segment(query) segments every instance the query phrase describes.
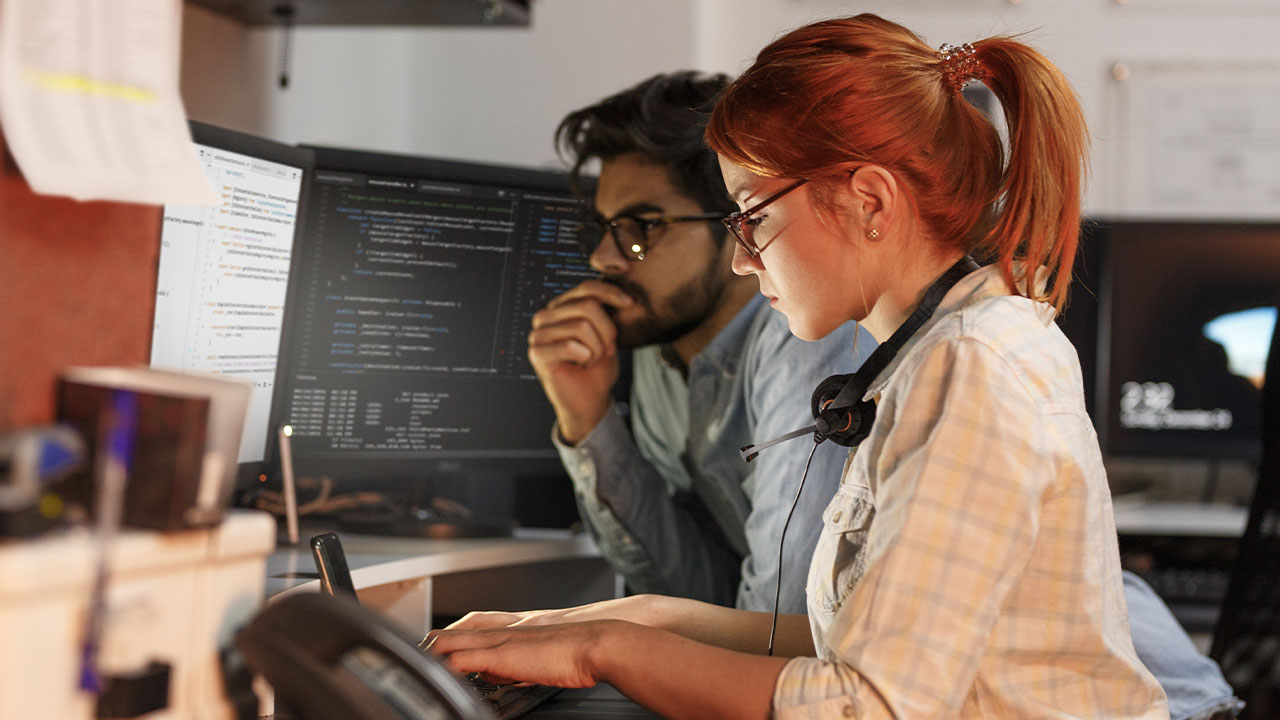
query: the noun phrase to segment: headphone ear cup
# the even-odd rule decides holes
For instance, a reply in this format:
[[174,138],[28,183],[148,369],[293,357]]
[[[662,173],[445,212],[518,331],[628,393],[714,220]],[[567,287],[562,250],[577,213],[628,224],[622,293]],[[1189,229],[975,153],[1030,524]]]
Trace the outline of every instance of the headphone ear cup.
[[832,375],[823,380],[815,389],[811,398],[811,414],[817,420],[827,407],[837,396],[840,392],[853,378],[853,374]]
[[[867,436],[876,417],[876,403],[863,401],[864,388],[859,387],[857,374],[833,375],[819,383],[810,400],[814,422],[820,434],[838,445],[849,447],[857,445]],[[831,407],[832,402],[847,388],[851,388],[854,404],[847,406],[842,401],[840,407]]]
[[834,408],[828,407],[846,387],[856,382],[855,374],[830,376],[821,382],[815,390],[811,399],[811,410],[819,433],[840,445],[850,447],[858,444],[868,435],[875,416],[875,402],[862,400],[863,388],[855,388],[853,406]]
[[834,430],[826,436],[840,446],[851,447],[859,445],[869,434],[875,419],[876,407],[875,402],[859,400],[855,405],[845,411],[840,417],[845,420],[844,428]]

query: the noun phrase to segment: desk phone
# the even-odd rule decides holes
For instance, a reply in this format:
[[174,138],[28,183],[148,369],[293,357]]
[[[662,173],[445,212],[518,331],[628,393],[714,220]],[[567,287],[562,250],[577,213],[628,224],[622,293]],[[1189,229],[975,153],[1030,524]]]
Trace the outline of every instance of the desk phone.
[[494,716],[448,668],[421,650],[379,615],[346,597],[311,593],[289,594],[273,602],[238,633],[235,641],[247,664],[273,687],[279,700],[303,720],[493,720]]

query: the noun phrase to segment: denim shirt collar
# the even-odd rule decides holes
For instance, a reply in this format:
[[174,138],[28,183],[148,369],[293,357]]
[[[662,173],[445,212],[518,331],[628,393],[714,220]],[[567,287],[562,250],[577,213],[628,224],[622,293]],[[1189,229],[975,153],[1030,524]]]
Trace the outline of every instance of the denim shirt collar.
[[743,355],[742,350],[749,337],[753,321],[765,299],[763,295],[756,293],[717,335],[690,362],[690,372],[695,365],[706,363],[724,377],[731,377],[738,374]]

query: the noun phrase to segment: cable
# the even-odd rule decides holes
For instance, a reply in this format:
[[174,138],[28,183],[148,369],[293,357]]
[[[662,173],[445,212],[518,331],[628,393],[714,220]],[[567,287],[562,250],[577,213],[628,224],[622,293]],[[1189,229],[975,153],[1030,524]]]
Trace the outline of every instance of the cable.
[[295,25],[295,9],[291,3],[283,3],[274,7],[273,12],[279,23],[281,42],[281,59],[279,79],[279,87],[287,90],[289,83],[289,74],[292,56],[292,44]]
[[779,541],[778,562],[778,567],[771,627],[768,643],[768,656],[773,655],[779,604],[783,561],[783,548],[786,532],[801,494],[813,456],[822,439],[815,435],[815,441],[804,467],[796,494],[785,521]]

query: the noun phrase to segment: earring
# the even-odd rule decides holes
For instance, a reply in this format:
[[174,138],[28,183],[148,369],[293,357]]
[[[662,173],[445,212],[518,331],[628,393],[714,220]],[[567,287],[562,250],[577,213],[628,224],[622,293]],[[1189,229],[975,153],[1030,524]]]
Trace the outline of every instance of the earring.
[[880,234],[878,229],[872,228],[867,233],[867,239],[874,240],[878,238]]

